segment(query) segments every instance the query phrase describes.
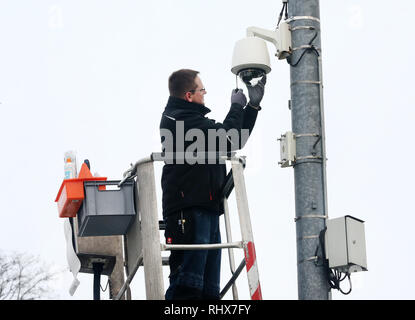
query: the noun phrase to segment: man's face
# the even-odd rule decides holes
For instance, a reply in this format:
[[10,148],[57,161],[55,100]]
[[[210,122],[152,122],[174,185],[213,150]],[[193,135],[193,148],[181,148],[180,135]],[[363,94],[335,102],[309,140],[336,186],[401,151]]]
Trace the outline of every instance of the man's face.
[[197,85],[196,89],[193,90],[186,93],[186,100],[190,102],[193,102],[204,105],[204,96],[207,92],[204,88],[203,84],[201,80],[197,75],[195,79],[195,84]]

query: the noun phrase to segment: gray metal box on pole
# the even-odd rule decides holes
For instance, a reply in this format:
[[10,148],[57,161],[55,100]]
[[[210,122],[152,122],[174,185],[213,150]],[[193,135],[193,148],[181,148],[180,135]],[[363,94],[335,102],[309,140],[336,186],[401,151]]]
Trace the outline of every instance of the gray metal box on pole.
[[325,241],[326,255],[330,268],[339,270],[340,272],[349,273],[359,271],[367,271],[366,245],[365,238],[364,222],[351,216],[346,216],[338,218],[327,220],[327,229],[325,235]]

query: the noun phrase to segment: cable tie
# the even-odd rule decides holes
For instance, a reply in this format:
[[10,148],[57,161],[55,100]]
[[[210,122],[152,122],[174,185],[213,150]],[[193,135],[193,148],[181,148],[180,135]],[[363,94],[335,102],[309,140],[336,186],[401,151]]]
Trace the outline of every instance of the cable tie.
[[289,18],[285,21],[288,23],[293,22],[291,21],[306,20],[310,20],[315,21],[319,23],[320,23],[320,19],[312,16],[293,16]]
[[321,83],[321,81],[307,80],[298,80],[300,81],[295,81],[290,84],[290,86],[296,85],[299,84],[315,84],[320,85]]
[[298,27],[294,27],[290,30],[293,32],[293,31],[302,30],[315,30],[317,29],[313,26],[296,26]]
[[296,161],[299,160],[315,159],[322,159],[322,157],[320,156],[316,156],[310,155],[312,156],[306,156],[296,157]]
[[310,45],[308,44],[306,45],[302,45],[298,47],[292,48],[292,52],[303,49],[315,49],[317,51],[321,51],[321,48],[315,47],[314,45]]
[[297,240],[301,240],[314,239],[318,239],[319,237],[319,235],[310,235],[306,236],[298,237]]
[[295,223],[296,222],[301,219],[306,218],[317,218],[326,219],[329,217],[326,215],[305,215],[303,216],[299,216],[294,218]]
[[315,262],[317,261],[319,257],[317,256],[314,256],[301,260],[297,263],[298,265],[305,262],[309,261],[313,261]]
[[294,133],[295,137],[295,138],[302,137],[318,137],[321,135],[318,133],[310,133],[298,134]]

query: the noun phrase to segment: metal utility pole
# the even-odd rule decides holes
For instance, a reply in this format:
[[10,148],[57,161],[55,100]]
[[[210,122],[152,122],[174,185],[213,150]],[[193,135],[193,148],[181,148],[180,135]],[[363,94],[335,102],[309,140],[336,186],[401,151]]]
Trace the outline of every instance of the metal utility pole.
[[320,244],[319,237],[320,233],[325,227],[328,214],[327,207],[326,178],[326,163],[322,83],[321,60],[321,38],[319,4],[319,0],[288,0],[289,23],[291,28],[293,52],[290,61],[292,130],[295,135],[296,147],[296,160],[294,166],[296,226],[297,246],[298,295],[300,300],[330,300],[330,290],[327,273],[322,265],[321,250],[317,254],[316,250]]

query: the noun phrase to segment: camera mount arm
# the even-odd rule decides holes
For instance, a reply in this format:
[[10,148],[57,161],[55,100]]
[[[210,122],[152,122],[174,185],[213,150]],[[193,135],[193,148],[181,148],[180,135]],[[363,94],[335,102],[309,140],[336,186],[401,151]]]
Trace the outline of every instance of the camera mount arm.
[[292,50],[291,47],[291,32],[289,26],[287,22],[284,21],[279,24],[278,28],[274,31],[252,26],[247,28],[247,37],[256,37],[261,38],[266,41],[273,43],[275,46],[277,51],[275,55],[280,59],[284,59],[291,55]]

